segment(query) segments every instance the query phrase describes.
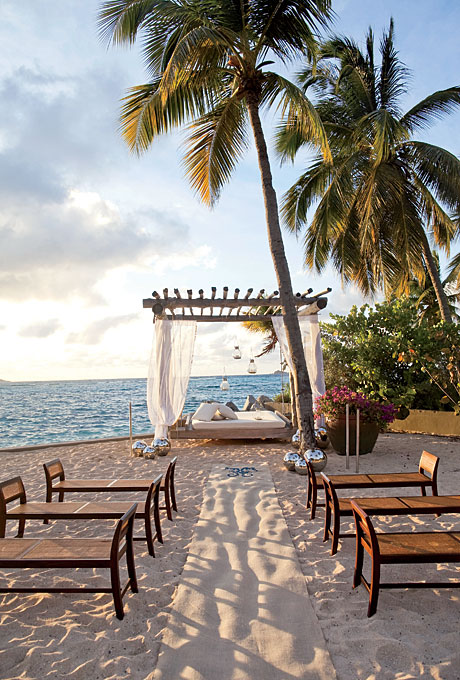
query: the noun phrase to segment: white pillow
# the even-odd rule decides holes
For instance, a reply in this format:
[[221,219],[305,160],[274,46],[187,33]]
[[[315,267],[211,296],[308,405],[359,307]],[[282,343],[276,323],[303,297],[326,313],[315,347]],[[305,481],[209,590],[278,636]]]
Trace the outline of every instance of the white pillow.
[[193,419],[204,422],[210,422],[217,411],[220,405],[217,403],[208,403],[202,402],[193,416]]
[[217,409],[218,413],[226,419],[237,420],[238,418],[235,412],[229,407],[225,405],[219,404]]

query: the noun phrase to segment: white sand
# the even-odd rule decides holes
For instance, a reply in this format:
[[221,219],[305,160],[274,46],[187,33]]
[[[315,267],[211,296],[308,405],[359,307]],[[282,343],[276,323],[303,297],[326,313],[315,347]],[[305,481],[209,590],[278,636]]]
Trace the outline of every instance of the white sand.
[[[173,442],[173,453],[178,455],[177,486],[179,513],[174,523],[163,520],[165,545],[156,544],[156,559],[149,557],[142,542],[135,544],[140,593],[125,597],[125,620],[115,619],[110,595],[0,595],[0,678],[40,679],[45,678],[133,678],[137,680],[148,678],[155,669],[162,631],[187,554],[194,526],[199,516],[204,485],[213,464],[246,465],[269,462],[280,504],[307,581],[308,590],[339,680],[375,680],[421,678],[459,680],[460,652],[458,629],[459,598],[456,590],[382,590],[376,616],[366,619],[367,594],[363,587],[353,591],[351,585],[354,556],[354,540],[342,540],[338,554],[331,558],[329,543],[322,544],[323,510],[319,508],[316,519],[311,523],[305,510],[305,479],[285,470],[280,459],[290,445],[265,442]],[[166,469],[170,457],[151,461],[130,458],[126,442],[82,445],[19,453],[0,453],[1,479],[22,475],[30,500],[44,500],[44,475],[41,464],[59,456],[69,477],[144,476]],[[460,450],[459,441],[422,435],[382,434],[373,453],[361,458],[361,472],[403,471],[416,469],[423,448],[440,456],[439,491],[444,494],[460,492]],[[61,522],[46,526],[34,521],[26,527],[26,536],[51,534],[85,537],[108,535],[114,525],[110,522]],[[411,519],[393,517],[385,520],[392,528],[410,530],[418,524],[460,530],[460,517],[446,515],[437,520],[426,517]],[[52,584],[75,578],[75,573],[49,572],[43,575],[33,574],[34,583]],[[344,458],[330,452],[327,470],[331,473],[344,472]],[[21,580],[26,586],[29,576],[12,570],[0,573],[2,583]],[[455,566],[439,566],[439,579],[459,576]],[[383,573],[383,579],[398,579],[398,570],[392,567]],[[97,577],[86,570],[77,576],[81,584]],[[124,500],[125,496],[117,493],[110,500]],[[346,519],[341,523],[344,530],[352,524]],[[379,490],[379,496],[388,494],[387,490]],[[101,573],[99,583],[107,577]]]

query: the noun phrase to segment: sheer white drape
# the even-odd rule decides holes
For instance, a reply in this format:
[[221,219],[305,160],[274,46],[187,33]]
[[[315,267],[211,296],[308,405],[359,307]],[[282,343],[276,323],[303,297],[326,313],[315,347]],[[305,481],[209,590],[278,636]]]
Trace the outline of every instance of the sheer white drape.
[[173,321],[165,319],[156,319],[154,326],[154,336],[150,360],[147,387],[147,402],[150,421],[155,427],[155,438],[163,438],[167,436],[168,429],[179,417],[183,408],[190,376],[196,335],[196,321]]
[[[325,387],[323,357],[321,343],[321,338],[318,318],[316,314],[307,316],[299,316],[299,323],[307,367],[312,389],[313,400],[322,395],[325,391]],[[272,323],[283,354],[292,374],[293,366],[289,350],[284,323],[284,318],[281,316],[271,316]]]

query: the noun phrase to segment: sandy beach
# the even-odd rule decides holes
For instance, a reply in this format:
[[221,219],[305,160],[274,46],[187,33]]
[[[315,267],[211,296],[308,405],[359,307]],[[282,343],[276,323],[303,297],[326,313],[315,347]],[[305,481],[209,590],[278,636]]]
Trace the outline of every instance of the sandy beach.
[[[323,509],[319,508],[314,522],[309,520],[305,508],[305,478],[285,470],[281,456],[292,447],[287,443],[249,442],[173,441],[172,454],[177,455],[176,484],[179,512],[172,523],[162,516],[165,545],[155,544],[156,558],[149,557],[144,543],[135,543],[139,594],[125,598],[125,620],[115,618],[110,595],[90,595],[9,594],[0,596],[0,678],[20,678],[24,680],[68,678],[147,679],[154,674],[162,634],[200,512],[204,488],[212,467],[217,463],[238,466],[268,463],[280,505],[306,581],[309,594],[339,680],[379,680],[421,678],[457,680],[459,676],[458,618],[459,600],[456,590],[382,590],[376,616],[366,619],[367,594],[363,587],[353,591],[351,585],[354,556],[354,539],[342,540],[337,555],[330,557],[330,543],[322,543]],[[69,477],[143,477],[166,470],[170,456],[152,461],[130,457],[126,441],[65,446],[18,453],[0,453],[2,481],[19,474],[23,479],[29,500],[45,500],[43,463],[59,456]],[[415,471],[423,448],[440,457],[439,492],[444,495],[460,492],[460,448],[458,440],[423,435],[381,434],[373,453],[361,458],[360,472]],[[26,527],[26,536],[60,536],[91,537],[109,536],[114,522],[59,522],[46,526],[35,521]],[[446,515],[437,520],[430,517],[381,519],[395,530],[412,530],[421,523],[428,528],[460,529],[460,517]],[[34,584],[69,581],[102,583],[106,575],[84,571],[80,573],[52,572],[33,575]],[[327,472],[345,472],[345,459],[328,449]],[[16,582],[26,585],[30,575],[11,570],[0,572],[2,584]],[[439,566],[439,580],[458,577],[456,566]],[[392,567],[385,570],[385,579],[397,580],[399,571]],[[104,495],[104,500],[132,499],[131,495]],[[411,567],[414,579],[426,571]],[[351,520],[342,520],[343,531],[351,527]],[[383,488],[374,494],[389,495]],[[11,521],[7,535],[14,535]]]

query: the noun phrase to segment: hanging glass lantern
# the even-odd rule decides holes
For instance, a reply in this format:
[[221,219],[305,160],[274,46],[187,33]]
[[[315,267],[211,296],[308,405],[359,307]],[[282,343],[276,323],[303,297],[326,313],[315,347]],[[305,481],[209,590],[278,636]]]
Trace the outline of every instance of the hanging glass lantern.
[[233,359],[241,359],[242,355],[238,344],[235,344],[234,346],[234,350],[232,355],[233,357]]
[[248,366],[247,371],[249,374],[253,374],[257,373],[257,368],[255,364],[255,362],[253,358],[251,358]]
[[220,390],[223,391],[228,391],[229,389],[229,384],[228,380],[226,376],[223,376],[222,381],[220,385]]

